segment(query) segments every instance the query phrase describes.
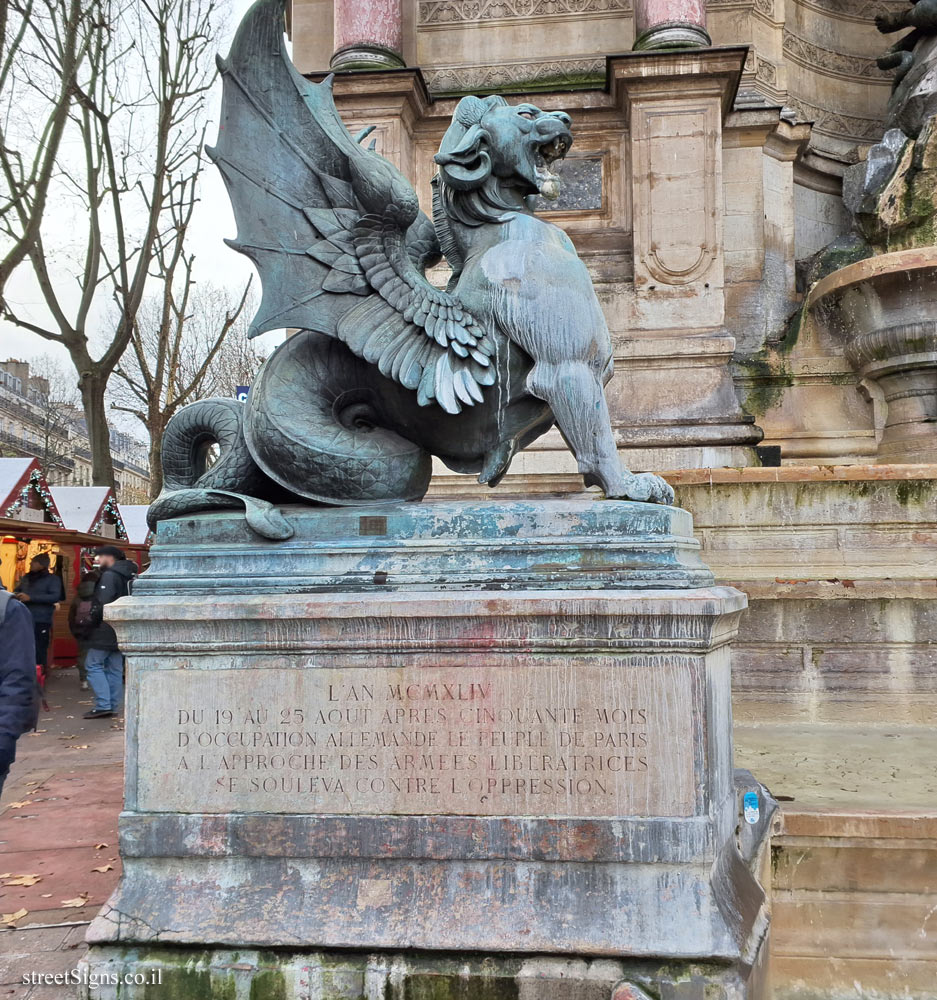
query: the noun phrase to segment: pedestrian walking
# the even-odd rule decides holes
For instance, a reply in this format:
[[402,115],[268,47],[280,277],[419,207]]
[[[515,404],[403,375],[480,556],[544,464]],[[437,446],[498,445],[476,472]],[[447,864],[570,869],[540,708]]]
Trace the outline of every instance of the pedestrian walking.
[[11,765],[15,759],[16,743],[19,737],[36,726],[39,711],[34,628],[32,618],[23,603],[16,601],[9,592],[0,589],[0,795]]
[[75,595],[70,603],[68,618],[69,628],[78,645],[77,662],[81,690],[86,691],[90,688],[87,680],[86,661],[89,645],[89,639],[96,622],[95,593],[100,574],[97,570],[92,570],[83,574]]
[[130,593],[137,568],[116,545],[104,545],[95,550],[95,563],[101,571],[93,597],[93,616],[88,636],[85,663],[87,678],[95,697],[94,708],[84,715],[85,720],[110,717],[121,710],[123,698],[123,673],[124,663],[113,628],[104,620],[103,607]]
[[16,585],[13,596],[25,604],[32,617],[36,658],[35,666],[41,683],[44,681],[52,632],[53,615],[57,604],[65,599],[64,587],[60,578],[50,571],[50,556],[46,553],[38,553],[31,561],[29,570]]

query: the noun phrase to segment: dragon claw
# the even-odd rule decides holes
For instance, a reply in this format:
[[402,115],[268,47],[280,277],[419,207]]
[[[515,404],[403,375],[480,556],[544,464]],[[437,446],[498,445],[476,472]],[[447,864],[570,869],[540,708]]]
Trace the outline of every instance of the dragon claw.
[[621,499],[670,505],[674,502],[675,496],[673,488],[662,478],[651,473],[642,473],[638,474],[626,473],[621,478],[614,486],[606,489],[606,498],[611,499]]

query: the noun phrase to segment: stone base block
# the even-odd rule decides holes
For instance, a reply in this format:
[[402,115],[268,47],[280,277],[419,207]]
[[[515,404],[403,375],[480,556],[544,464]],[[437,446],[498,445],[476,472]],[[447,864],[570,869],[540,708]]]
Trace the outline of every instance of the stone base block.
[[[358,509],[284,508],[295,535],[275,545],[254,537],[241,516],[225,511],[161,523],[150,567],[129,596],[107,609],[128,659],[126,792],[120,830],[124,876],[88,932],[88,969],[140,976],[112,997],[222,997],[226,1000],[501,1000],[643,1000],[642,990],[666,1000],[758,1000],[752,971],[767,934],[769,910],[759,873],[775,805],[764,788],[732,768],[730,646],[747,601],[737,590],[711,587],[684,511],[652,505],[580,499],[570,501],[404,504]],[[153,984],[153,963],[182,983],[174,992]]]
[[670,962],[632,962],[544,957],[505,958],[490,956],[349,953],[345,952],[266,952],[225,949],[202,950],[174,948],[95,948],[81,965],[87,982],[79,989],[79,1000],[150,1000],[157,996],[195,1000],[402,1000],[649,1000],[650,995],[680,1000],[767,1000],[765,941],[754,964],[725,966],[708,963]]

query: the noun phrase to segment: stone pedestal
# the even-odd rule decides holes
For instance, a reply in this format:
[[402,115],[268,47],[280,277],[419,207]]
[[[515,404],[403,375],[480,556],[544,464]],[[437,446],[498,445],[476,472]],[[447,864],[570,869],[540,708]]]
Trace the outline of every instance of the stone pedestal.
[[[157,967],[187,997],[371,998],[641,998],[643,989],[689,998],[760,998],[769,919],[758,877],[773,803],[756,783],[732,771],[729,647],[746,601],[740,592],[713,586],[684,510],[585,498],[568,501],[406,504],[366,509],[284,509],[297,531],[285,544],[258,541],[237,514],[207,514],[161,523],[150,570],[110,613],[129,658],[126,801],[121,821],[123,881],[90,930],[89,973],[118,975]],[[95,997],[148,998],[144,987]],[[741,819],[741,794],[750,806],[748,823]]]
[[403,34],[403,20],[401,0],[334,0],[334,51],[329,66],[334,70],[380,70],[402,68],[405,64],[402,56]]
[[706,0],[635,0],[635,50],[687,48],[705,47],[711,45],[711,39],[706,29]]

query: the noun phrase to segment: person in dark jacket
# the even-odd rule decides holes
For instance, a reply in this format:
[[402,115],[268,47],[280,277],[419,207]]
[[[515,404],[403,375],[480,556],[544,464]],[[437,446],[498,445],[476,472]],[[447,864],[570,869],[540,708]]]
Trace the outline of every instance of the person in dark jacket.
[[78,645],[77,664],[81,690],[86,692],[89,688],[87,679],[86,664],[90,633],[86,629],[78,620],[79,609],[85,610],[90,604],[92,607],[100,572],[93,570],[83,574],[75,595],[70,603],[68,615],[69,628]]
[[61,579],[50,571],[50,556],[46,553],[39,553],[31,560],[30,571],[25,574],[16,586],[14,596],[26,605],[33,619],[36,656],[36,664],[45,669],[51,637],[53,617],[56,605],[65,599],[65,592]]
[[0,793],[15,757],[16,743],[20,736],[36,726],[39,708],[33,621],[24,604],[12,599],[12,595],[0,590]]
[[101,571],[95,590],[94,598],[99,614],[98,622],[90,632],[87,642],[88,648],[85,661],[87,678],[95,697],[94,709],[84,715],[85,719],[106,718],[121,710],[123,696],[123,657],[120,653],[114,629],[103,619],[103,607],[128,594],[137,569],[136,565],[126,558],[122,550],[114,545],[103,545],[95,551],[95,562]]

